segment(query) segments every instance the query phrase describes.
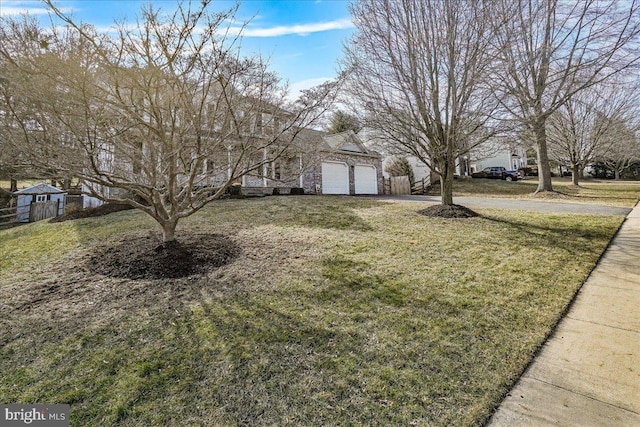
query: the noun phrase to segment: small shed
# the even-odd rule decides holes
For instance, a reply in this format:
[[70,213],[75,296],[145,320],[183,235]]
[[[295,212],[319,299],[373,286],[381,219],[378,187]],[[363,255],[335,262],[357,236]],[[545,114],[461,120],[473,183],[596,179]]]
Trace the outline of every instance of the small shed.
[[48,184],[44,183],[39,183],[13,193],[17,198],[17,221],[22,222],[31,222],[57,216],[64,213],[64,208],[66,192]]

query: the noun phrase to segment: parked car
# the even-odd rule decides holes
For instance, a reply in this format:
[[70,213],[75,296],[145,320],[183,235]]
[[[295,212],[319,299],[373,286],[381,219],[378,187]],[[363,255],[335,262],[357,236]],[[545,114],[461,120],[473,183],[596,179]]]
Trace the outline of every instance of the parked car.
[[500,166],[498,167],[488,167],[484,169],[483,170],[483,171],[486,175],[487,178],[494,179],[503,179],[505,178],[506,168]]
[[507,181],[517,181],[518,179],[522,179],[521,172],[518,170],[506,170],[505,173],[504,179]]
[[482,171],[473,173],[472,177],[476,178],[480,178],[501,179],[509,181],[516,181],[523,178],[519,170],[507,170],[505,167],[497,166],[495,167],[488,167],[483,169]]

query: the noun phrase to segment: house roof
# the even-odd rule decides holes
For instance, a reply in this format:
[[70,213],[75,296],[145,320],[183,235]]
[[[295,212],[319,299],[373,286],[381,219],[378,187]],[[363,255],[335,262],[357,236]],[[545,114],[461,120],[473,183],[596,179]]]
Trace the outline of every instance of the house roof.
[[21,190],[14,192],[14,194],[19,195],[47,194],[54,194],[65,193],[65,191],[59,189],[53,186],[41,182],[39,183]]
[[373,155],[375,156],[380,155],[367,149],[361,139],[351,130],[335,134],[326,134],[322,139],[323,149],[327,151],[337,151],[346,152],[364,155]]
[[369,152],[360,139],[353,131],[349,130],[348,131],[332,134],[325,135],[322,139],[323,147],[325,149],[333,151],[347,151],[352,153],[369,154]]

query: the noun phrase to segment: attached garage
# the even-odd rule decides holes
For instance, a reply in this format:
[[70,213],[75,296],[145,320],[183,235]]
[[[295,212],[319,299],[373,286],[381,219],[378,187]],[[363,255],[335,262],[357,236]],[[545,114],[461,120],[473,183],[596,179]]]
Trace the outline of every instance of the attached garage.
[[337,162],[322,162],[321,168],[322,170],[322,194],[350,194],[349,187],[349,171],[347,163]]
[[377,169],[372,165],[354,165],[354,178],[355,194],[378,194]]
[[300,166],[303,173],[300,179],[300,185],[308,194],[341,195],[360,195],[379,194],[383,188],[382,165],[380,153],[368,150],[353,131],[348,131],[336,134],[323,134],[316,152],[319,158],[311,160],[306,168],[301,159]]

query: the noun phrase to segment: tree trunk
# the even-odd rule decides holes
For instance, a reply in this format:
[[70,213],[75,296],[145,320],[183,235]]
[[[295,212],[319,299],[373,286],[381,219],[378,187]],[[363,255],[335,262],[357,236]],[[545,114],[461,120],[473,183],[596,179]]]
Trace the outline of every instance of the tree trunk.
[[618,167],[616,166],[614,169],[614,180],[620,180],[620,171]]
[[175,232],[177,225],[178,220],[169,220],[161,223],[162,231],[162,237],[163,243],[172,242],[170,241],[175,241]]
[[550,192],[554,191],[552,186],[550,164],[548,154],[546,136],[546,119],[542,118],[537,120],[534,125],[537,152],[538,176],[539,181],[536,193],[548,191]]
[[575,186],[579,186],[579,180],[581,173],[581,168],[576,164],[572,164],[572,184]]
[[442,205],[453,205],[453,185],[455,165],[454,162],[450,162],[448,161],[440,177],[441,195]]

